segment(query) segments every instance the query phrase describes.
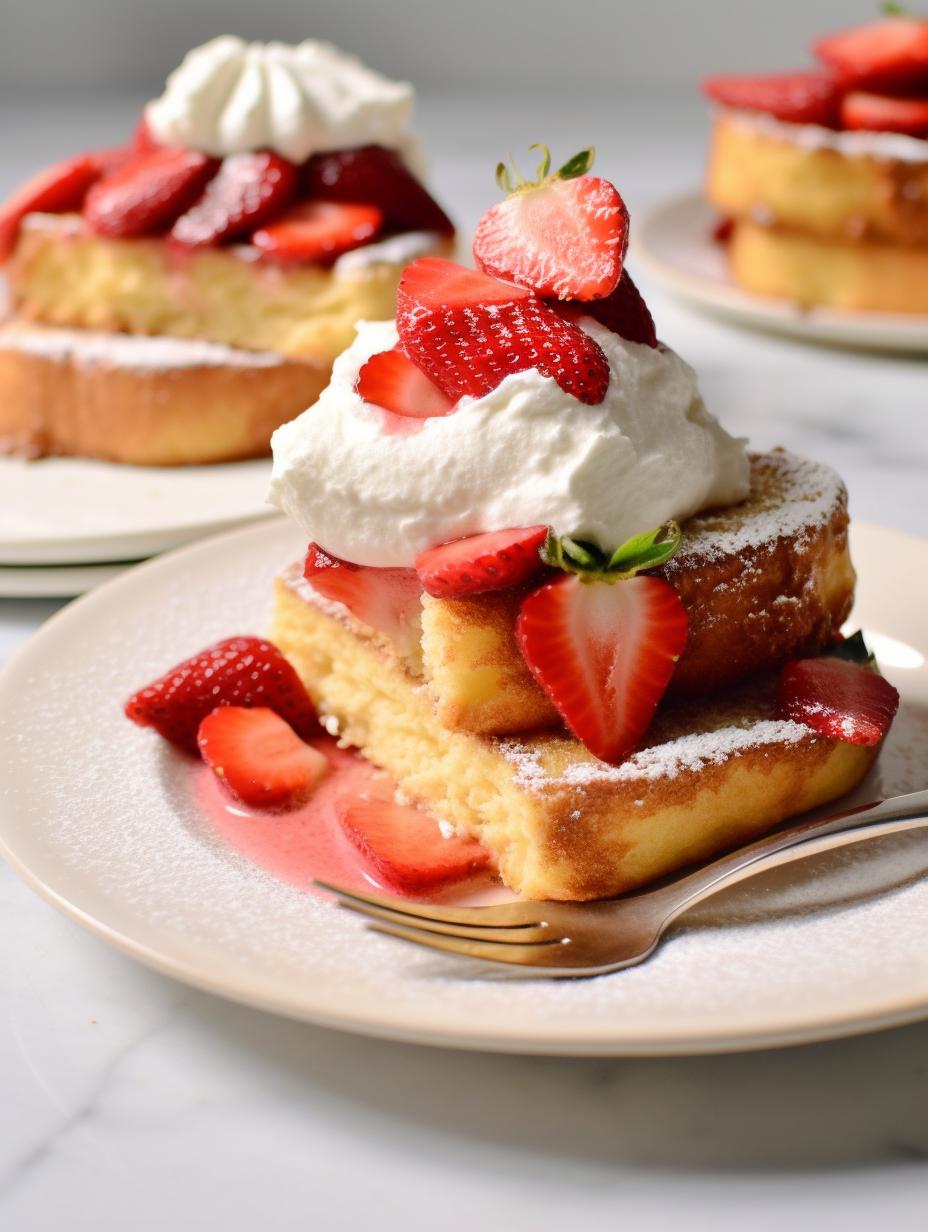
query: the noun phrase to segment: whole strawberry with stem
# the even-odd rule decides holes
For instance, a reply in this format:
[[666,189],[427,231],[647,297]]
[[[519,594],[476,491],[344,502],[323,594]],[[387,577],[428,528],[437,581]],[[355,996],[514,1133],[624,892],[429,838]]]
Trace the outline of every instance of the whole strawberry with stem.
[[522,601],[516,627],[517,639],[528,667],[573,734],[600,760],[617,765],[633,752],[645,734],[686,644],[688,625],[687,613],[673,586],[659,578],[641,574],[670,560],[680,543],[680,528],[673,523],[629,540],[608,557],[593,546],[568,537],[550,538],[543,551],[545,562],[562,570],[562,575],[543,584]]
[[551,157],[547,146],[532,145],[543,153],[534,180],[525,180],[514,166],[511,172],[502,162],[497,169],[497,183],[508,192],[506,199],[489,209],[478,223],[473,246],[475,261],[484,272],[534,290],[538,295],[559,300],[597,300],[611,294],[619,283],[628,242],[628,212],[616,188],[606,179],[588,174],[595,154],[592,148],[583,150],[551,174]]

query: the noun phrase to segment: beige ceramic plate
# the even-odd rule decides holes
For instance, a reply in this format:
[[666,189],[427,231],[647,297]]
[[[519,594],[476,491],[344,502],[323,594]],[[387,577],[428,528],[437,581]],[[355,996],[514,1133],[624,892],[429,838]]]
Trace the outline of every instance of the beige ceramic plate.
[[740,324],[816,342],[886,351],[928,353],[928,317],[908,314],[888,314],[872,312],[844,312],[822,309],[803,309],[788,301],[754,295],[737,288],[730,279],[722,247],[710,237],[718,216],[698,194],[690,194],[658,204],[636,221],[634,256],[667,289],[693,305]]
[[[444,959],[364,932],[358,920],[307,893],[285,886],[211,841],[189,791],[190,763],[123,718],[120,703],[134,687],[215,638],[264,627],[273,573],[303,546],[292,530],[276,520],[197,544],[134,569],[71,605],[45,625],[0,677],[0,850],[31,884],[70,916],[145,963],[204,989],[276,1012],[339,1028],[406,1040],[484,1049],[567,1054],[662,1054],[741,1049],[842,1035],[928,1016],[928,832],[901,835],[789,866],[705,906],[642,967],[593,981],[503,981]],[[928,785],[928,634],[928,542],[871,527],[857,527],[853,546],[861,579],[857,616],[874,635],[886,671],[904,693],[905,705],[867,793],[907,791]]]
[[83,459],[51,458],[34,461],[0,457],[0,566],[68,565],[117,562],[141,558],[270,514],[264,498],[270,471],[270,459],[198,467],[144,468]]

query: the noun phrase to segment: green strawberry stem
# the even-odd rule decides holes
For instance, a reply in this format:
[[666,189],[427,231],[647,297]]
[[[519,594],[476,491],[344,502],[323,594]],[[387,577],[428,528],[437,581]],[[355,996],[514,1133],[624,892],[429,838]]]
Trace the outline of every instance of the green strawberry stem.
[[551,532],[540,551],[545,564],[578,576],[582,582],[613,582],[630,579],[642,571],[656,568],[667,562],[678,550],[682,537],[679,525],[674,521],[669,521],[654,530],[632,537],[610,554],[605,553],[595,545],[569,536],[556,537]]
[[595,147],[587,147],[571,157],[555,172],[551,174],[551,154],[548,146],[541,143],[533,143],[528,147],[530,151],[541,151],[541,158],[536,169],[536,178],[528,181],[519,170],[512,155],[509,156],[509,163],[499,162],[496,168],[496,182],[501,189],[509,194],[537,188],[549,180],[578,178],[588,173],[592,166],[595,156]]

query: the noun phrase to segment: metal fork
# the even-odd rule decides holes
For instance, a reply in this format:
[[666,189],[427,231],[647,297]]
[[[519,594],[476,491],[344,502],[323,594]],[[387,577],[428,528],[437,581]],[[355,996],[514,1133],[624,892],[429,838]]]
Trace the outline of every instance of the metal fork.
[[595,976],[639,964],[653,953],[669,925],[692,906],[737,883],[788,861],[881,835],[928,826],[928,789],[869,803],[783,829],[656,888],[605,901],[582,903],[520,901],[487,907],[459,907],[422,904],[339,887],[320,881],[315,884],[335,894],[340,905],[368,917],[375,931],[433,949],[497,964],[536,969],[547,977]]

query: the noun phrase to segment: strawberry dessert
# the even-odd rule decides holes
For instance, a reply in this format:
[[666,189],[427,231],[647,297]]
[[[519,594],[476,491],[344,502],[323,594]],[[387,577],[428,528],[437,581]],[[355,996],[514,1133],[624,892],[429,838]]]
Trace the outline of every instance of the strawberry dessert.
[[[227,794],[286,818],[332,798],[331,819],[366,877],[401,893],[433,894],[491,870],[512,890],[527,897],[584,900],[621,893],[763,833],[787,817],[832,800],[856,786],[871,767],[899,701],[859,636],[840,635],[854,596],[844,484],[830,468],[781,451],[752,455],[707,412],[692,369],[657,338],[653,318],[624,264],[630,218],[615,185],[592,172],[590,150],[552,171],[546,149],[533,181],[500,170],[505,197],[481,218],[471,269],[434,256],[418,258],[401,275],[396,322],[362,324],[316,405],[275,434],[271,496],[307,536],[307,551],[278,578],[271,638],[242,669],[234,662],[243,639],[221,644],[135,695],[127,712],[206,760]],[[349,756],[356,779],[338,779]]]
[[928,17],[889,12],[882,20],[818,38],[813,47],[817,67],[785,74],[713,76],[703,82],[704,92],[717,108],[706,187],[707,198],[720,212],[732,276],[746,290],[844,310],[928,313]]
[[259,44],[225,35],[192,51],[169,78],[162,96],[149,104],[126,146],[80,154],[42,171],[0,205],[0,256],[10,288],[12,313],[0,329],[0,448],[29,455],[72,454],[149,465],[215,462],[267,453],[271,431],[316,398],[330,376],[332,360],[350,342],[356,320],[391,317],[400,269],[420,253],[449,251],[454,226],[420,181],[420,148],[411,133],[412,87],[388,80],[326,43]]

